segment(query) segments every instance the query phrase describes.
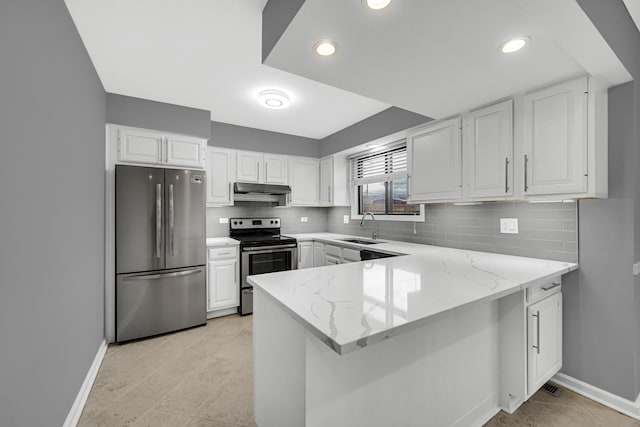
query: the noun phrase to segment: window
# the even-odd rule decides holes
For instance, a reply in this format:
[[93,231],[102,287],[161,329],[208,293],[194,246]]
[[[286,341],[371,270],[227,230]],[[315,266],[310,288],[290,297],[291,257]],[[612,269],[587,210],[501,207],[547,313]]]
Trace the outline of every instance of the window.
[[[352,202],[352,216],[357,218],[367,212],[371,212],[376,215],[391,216],[383,219],[400,220],[403,215],[410,220],[422,220],[423,216],[422,204],[407,204],[408,192],[407,159],[406,141],[401,141],[386,147],[381,151],[354,156],[351,160],[351,175],[355,198]],[[417,214],[421,218],[416,218]]]

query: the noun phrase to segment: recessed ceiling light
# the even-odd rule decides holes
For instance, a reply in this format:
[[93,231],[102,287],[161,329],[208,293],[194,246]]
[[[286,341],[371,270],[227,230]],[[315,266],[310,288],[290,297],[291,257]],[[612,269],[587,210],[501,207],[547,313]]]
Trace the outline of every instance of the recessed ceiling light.
[[322,40],[314,43],[313,49],[316,53],[322,56],[329,56],[335,53],[337,49],[337,45],[334,41],[330,40]]
[[289,97],[285,92],[278,90],[272,89],[264,90],[259,93],[257,101],[259,104],[267,108],[274,109],[282,109],[286,108],[290,105],[290,101]]
[[375,10],[379,10],[384,8],[386,7],[390,4],[391,0],[365,0],[365,4],[370,8]]
[[499,47],[499,52],[506,54],[513,53],[520,50],[525,46],[530,39],[530,37],[526,36],[518,37],[509,40],[503,43]]

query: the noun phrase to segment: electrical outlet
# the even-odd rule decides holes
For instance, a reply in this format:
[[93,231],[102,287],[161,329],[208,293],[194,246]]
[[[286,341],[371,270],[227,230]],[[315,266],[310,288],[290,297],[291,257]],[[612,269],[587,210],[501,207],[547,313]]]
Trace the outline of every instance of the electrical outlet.
[[219,219],[219,223],[222,224],[228,224],[229,220],[229,218],[224,218],[220,217]]
[[343,219],[344,224],[349,224],[350,218],[350,216],[349,215],[345,215],[344,214]]
[[518,219],[516,218],[500,218],[500,232],[504,234],[517,234],[519,233],[518,228]]
[[308,217],[301,217],[301,222],[308,222]]

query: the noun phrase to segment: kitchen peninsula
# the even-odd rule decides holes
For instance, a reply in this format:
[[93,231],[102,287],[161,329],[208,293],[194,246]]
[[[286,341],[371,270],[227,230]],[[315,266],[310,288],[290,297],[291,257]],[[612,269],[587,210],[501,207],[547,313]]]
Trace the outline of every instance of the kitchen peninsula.
[[[558,371],[561,358],[561,276],[578,268],[577,264],[398,242],[385,242],[374,245],[377,250],[406,255],[369,261],[252,276],[248,279],[254,286],[255,420],[259,426],[477,426],[487,421],[500,409],[513,413],[538,387]],[[315,241],[330,243],[347,236],[322,233],[306,237]],[[556,329],[550,338],[543,335],[550,326]],[[551,300],[558,310],[548,310]],[[551,366],[551,370],[539,371],[545,366]]]

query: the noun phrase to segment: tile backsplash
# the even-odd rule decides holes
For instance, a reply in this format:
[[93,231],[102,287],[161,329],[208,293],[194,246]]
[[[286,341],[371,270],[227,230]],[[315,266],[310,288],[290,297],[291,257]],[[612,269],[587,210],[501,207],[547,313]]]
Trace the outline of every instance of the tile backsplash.
[[[223,218],[256,217],[277,217],[281,218],[281,223],[282,233],[302,233],[323,232],[327,231],[327,208],[287,207],[274,207],[265,203],[255,202],[236,202],[236,206],[222,207],[215,207],[207,208],[206,221],[207,237],[225,237],[229,235],[229,224],[220,224],[218,219]],[[306,222],[301,222],[301,217],[305,217],[309,220]]]
[[[470,206],[458,206],[451,204],[425,205],[425,222],[402,222],[376,221],[378,238],[489,252],[573,262],[578,261],[578,233],[577,202],[536,203],[518,202],[497,202]],[[372,223],[368,218],[364,227],[359,227],[359,220],[351,220],[349,224],[343,224],[343,216],[350,213],[349,208],[327,208],[327,231],[331,232],[371,237]],[[519,234],[500,234],[500,218],[518,218]]]
[[[471,206],[458,206],[451,204],[425,205],[425,222],[404,222],[376,221],[376,227],[379,238],[489,252],[573,262],[578,261],[578,225],[577,202],[536,203],[518,202],[497,202]],[[274,216],[282,218],[282,233],[298,233],[329,232],[371,237],[372,223],[368,218],[364,227],[359,226],[359,220],[351,220],[349,224],[343,224],[343,215],[350,215],[350,209],[342,207],[326,208],[308,208],[298,207],[282,208],[254,202],[237,202],[235,206],[207,208],[207,237],[229,236],[229,224],[219,224],[219,218]],[[518,218],[519,234],[500,234],[500,218]],[[308,222],[301,222],[301,217],[307,217]]]

